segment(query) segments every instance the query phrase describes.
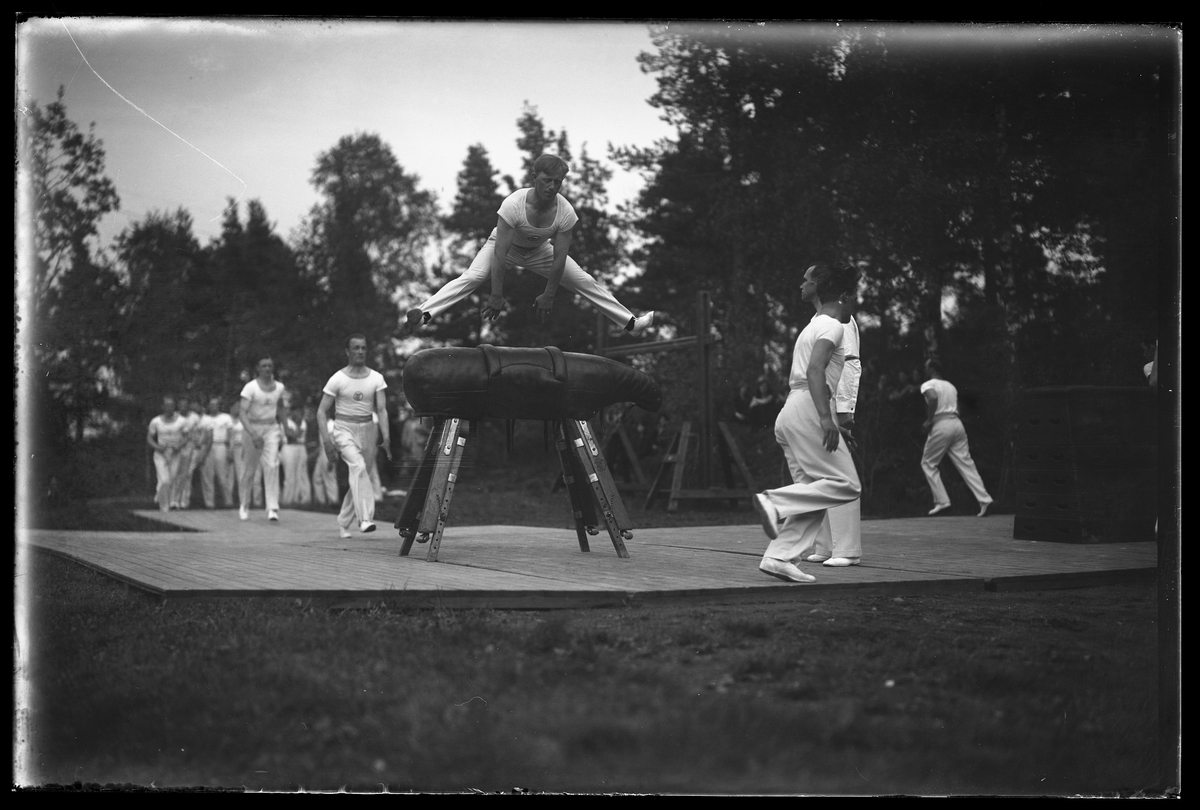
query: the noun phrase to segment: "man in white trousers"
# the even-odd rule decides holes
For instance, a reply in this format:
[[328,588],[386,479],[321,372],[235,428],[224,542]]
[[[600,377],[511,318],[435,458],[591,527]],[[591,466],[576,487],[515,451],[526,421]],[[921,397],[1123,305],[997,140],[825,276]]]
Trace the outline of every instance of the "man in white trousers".
[[180,395],[177,400],[178,413],[183,420],[184,441],[178,452],[178,468],[174,478],[171,500],[171,509],[189,509],[192,493],[192,478],[196,468],[195,463],[201,443],[201,433],[199,429],[200,416],[194,410],[188,397]]
[[317,416],[314,411],[312,426],[318,431],[318,444],[319,448],[311,476],[314,502],[320,505],[338,505],[338,486],[334,459],[327,454],[323,436],[331,432],[331,426],[326,425],[326,430],[322,433],[316,425]]
[[[860,564],[862,555],[861,532],[861,498],[827,510],[832,546],[824,544],[825,533],[819,533],[813,552],[804,559],[809,562],[820,562],[827,567],[844,567]],[[859,328],[853,314],[856,302],[851,297],[846,299],[839,319],[844,325],[845,362],[835,397],[836,418],[840,429],[849,444],[853,425],[861,372]]]
[[177,413],[174,397],[166,396],[163,401],[162,413],[153,417],[148,427],[147,444],[152,449],[156,474],[156,488],[155,499],[161,511],[166,512],[170,510],[174,493],[175,481],[178,474],[181,448],[185,442],[184,419]]
[[340,538],[350,537],[350,527],[357,521],[360,532],[374,532],[375,493],[368,467],[368,459],[373,457],[373,445],[381,435],[384,454],[391,460],[390,439],[386,400],[386,382],[380,373],[366,366],[367,338],[357,333],[349,337],[346,344],[347,366],[335,372],[323,389],[322,398],[317,410],[317,422],[329,465],[340,455],[349,468],[349,488],[337,518]]
[[312,489],[307,467],[307,450],[305,446],[305,433],[307,426],[301,405],[295,402],[286,417],[285,426],[285,444],[281,452],[281,466],[283,475],[281,504],[291,507],[308,505],[312,499]]
[[244,473],[239,483],[240,497],[239,518],[249,520],[251,501],[256,474],[260,469],[263,477],[265,504],[269,521],[277,523],[280,497],[279,454],[282,437],[280,406],[285,390],[283,384],[274,379],[274,362],[269,356],[262,356],[256,366],[257,376],[246,384],[241,393],[240,417],[243,427]]
[[[230,414],[233,421],[231,431],[230,449],[233,457],[234,471],[233,480],[238,490],[238,502],[240,505],[240,491],[242,486],[241,482],[246,473],[245,454],[243,450],[245,429],[240,417],[241,409],[241,403],[239,398],[233,402],[230,409]],[[263,506],[263,482],[261,468],[254,473],[254,482],[252,492],[252,506],[256,508]]]
[[221,410],[221,400],[217,397],[212,397],[209,401],[202,423],[209,434],[210,447],[200,468],[201,474],[200,478],[202,495],[206,508],[213,509],[216,503],[216,492],[220,490],[222,507],[233,507],[234,475],[233,458],[231,452],[233,417]]
[[844,326],[838,319],[842,311],[842,300],[856,292],[859,272],[851,266],[817,264],[806,269],[801,289],[801,298],[812,305],[817,312],[796,340],[789,379],[789,395],[775,423],[776,438],[783,450],[794,484],[756,494],[754,504],[770,542],[759,565],[762,572],[792,582],[812,582],[816,579],[795,564],[812,554],[819,541],[832,546],[827,509],[856,500],[862,492],[857,472],[834,417],[832,401],[845,361]]
[[490,278],[492,294],[482,303],[481,314],[485,320],[495,320],[506,306],[503,291],[505,273],[509,268],[522,267],[547,279],[545,291],[535,301],[538,319],[543,322],[548,320],[559,285],[586,299],[611,321],[632,334],[639,334],[654,324],[657,315],[653,311],[637,316],[621,304],[607,289],[569,257],[572,230],[579,219],[572,206],[559,192],[570,166],[560,158],[547,154],[539,157],[533,165],[534,186],[516,191],[504,200],[497,212],[497,225],[467,270],[419,306],[408,311],[404,330],[411,334],[421,325],[465,299]]
[[965,428],[959,418],[957,407],[958,392],[954,386],[943,378],[940,363],[930,359],[924,366],[931,379],[922,384],[921,393],[925,396],[927,417],[923,425],[929,432],[925,446],[921,465],[933,495],[934,506],[928,514],[933,516],[949,509],[951,504],[948,494],[941,480],[939,465],[945,455],[949,454],[952,462],[976,498],[981,508],[976,517],[986,517],[993,500],[987,491],[971,457]]

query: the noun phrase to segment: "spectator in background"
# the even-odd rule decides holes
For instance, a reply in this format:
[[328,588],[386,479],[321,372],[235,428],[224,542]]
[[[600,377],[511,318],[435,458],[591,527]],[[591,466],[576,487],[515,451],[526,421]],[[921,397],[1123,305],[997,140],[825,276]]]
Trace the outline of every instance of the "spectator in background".
[[938,361],[928,360],[925,369],[931,378],[922,384],[921,390],[926,402],[926,419],[923,426],[929,431],[921,465],[933,495],[934,505],[928,514],[934,516],[950,508],[950,498],[941,480],[939,464],[948,452],[952,462],[978,501],[980,508],[977,517],[986,517],[993,500],[988,493],[970,455],[967,435],[958,413],[958,393],[956,388],[942,377],[942,371]]
[[303,410],[304,424],[304,442],[306,462],[306,469],[311,483],[320,447],[320,437],[316,422],[316,409],[310,400],[306,400]]
[[175,400],[171,395],[163,398],[161,414],[154,417],[149,424],[147,436],[147,445],[154,451],[153,455],[156,473],[156,488],[155,499],[160,510],[166,513],[170,510],[181,458],[181,451],[185,442],[184,425],[186,420],[177,412]]
[[763,427],[772,425],[782,407],[781,398],[773,391],[768,378],[764,375],[759,378],[753,391],[748,391],[744,385],[739,392],[739,397],[742,405],[735,413],[735,420],[757,427]]
[[[191,477],[193,484],[197,473],[202,473],[203,468],[209,456],[212,442],[211,429],[212,418],[206,413],[201,411],[197,413],[197,419],[194,430],[194,452],[191,466],[193,471]],[[202,397],[197,397],[194,401],[198,410],[201,406]],[[203,482],[201,482],[201,489],[203,494]]]
[[[381,436],[380,417],[378,413],[372,415],[371,435],[368,441],[369,449],[363,454],[367,457],[368,471],[371,482],[374,499],[378,502],[383,501],[385,492],[378,467],[379,436]],[[390,425],[388,425],[381,435],[390,436]],[[390,438],[389,443],[389,460],[390,458]],[[386,414],[386,403],[383,410]]]
[[[309,429],[316,434],[317,451],[311,478],[314,502],[321,505],[336,506],[340,505],[338,478],[336,468],[336,461],[328,456],[325,449],[325,445],[321,438],[322,434],[318,422],[320,418],[318,411],[314,408]],[[330,425],[326,424],[326,433],[330,429]]]
[[386,476],[383,482],[385,487],[385,494],[402,496],[406,494],[404,487],[408,486],[409,480],[405,478],[404,471],[401,466],[404,457],[403,440],[403,430],[405,421],[410,415],[405,398],[401,395],[391,397],[388,411],[391,422],[389,436],[391,441],[392,463],[385,468]]
[[200,416],[195,410],[190,399],[185,395],[180,395],[177,400],[178,413],[183,420],[184,441],[179,453],[178,469],[174,479],[174,487],[171,499],[171,507],[177,509],[187,509],[191,505],[193,476],[196,469],[196,461],[202,441],[202,436],[199,428]]
[[403,423],[403,433],[401,441],[404,457],[404,467],[410,475],[414,474],[421,461],[433,427],[423,419],[410,413]]
[[307,468],[307,450],[305,444],[305,435],[307,424],[304,418],[303,409],[299,403],[293,403],[284,423],[284,433],[285,443],[282,449],[280,459],[283,481],[281,499],[281,506],[301,506],[311,504],[312,496],[311,483]]
[[206,507],[210,509],[215,508],[217,489],[221,494],[221,502],[224,507],[233,507],[234,475],[234,461],[231,449],[233,419],[232,415],[221,411],[221,400],[216,396],[209,400],[206,414],[202,421],[204,428],[208,433],[209,450],[200,468],[200,479],[202,496]]

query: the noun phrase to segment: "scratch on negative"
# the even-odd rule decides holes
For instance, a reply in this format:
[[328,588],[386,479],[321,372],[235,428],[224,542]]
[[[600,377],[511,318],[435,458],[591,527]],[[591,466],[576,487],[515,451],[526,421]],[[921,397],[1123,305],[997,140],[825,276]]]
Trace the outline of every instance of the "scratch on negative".
[[475,700],[479,700],[483,702],[486,707],[488,702],[480,696],[477,695],[465,702],[456,704],[455,705],[460,707],[468,704]]
[[[214,158],[163,124],[118,91],[101,76],[90,63],[74,39],[66,25],[65,21],[60,20],[66,32],[86,65],[97,78],[116,95],[140,113],[178,139],[208,159],[233,177],[242,184],[242,191],[229,207],[222,210],[221,215],[237,205],[247,188],[246,182]],[[219,214],[210,221],[214,221],[220,218]]]

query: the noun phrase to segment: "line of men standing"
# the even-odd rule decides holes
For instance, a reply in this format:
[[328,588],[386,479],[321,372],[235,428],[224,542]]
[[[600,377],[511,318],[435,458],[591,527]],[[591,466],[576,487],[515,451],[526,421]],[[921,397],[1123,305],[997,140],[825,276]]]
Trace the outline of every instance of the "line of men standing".
[[210,398],[204,414],[196,413],[189,398],[166,396],[163,401],[162,412],[151,421],[148,436],[148,445],[153,449],[157,477],[156,500],[161,510],[188,508],[192,500],[195,474],[199,471],[202,498],[207,508],[215,508],[216,494],[220,491],[224,505],[232,505],[234,488],[234,456],[231,446],[235,416],[221,411],[220,398]]
[[[185,396],[164,396],[161,413],[151,419],[146,440],[153,453],[156,478],[155,500],[161,511],[189,508],[193,502],[196,474],[205,508],[217,508],[218,493],[223,507],[238,506],[240,519],[249,520],[251,508],[266,507],[268,520],[278,522],[280,506],[338,505],[341,492],[349,488],[343,463],[340,487],[335,464],[340,458],[328,456],[317,423],[317,408],[293,403],[282,382],[274,380],[274,362],[266,356],[256,364],[256,377],[248,382],[226,413],[219,397],[210,398],[203,414],[192,408],[199,401]],[[377,466],[375,441],[368,441],[364,453],[365,493],[375,501],[383,498],[384,490]],[[381,428],[374,421],[366,428],[372,435],[387,434],[387,427]]]

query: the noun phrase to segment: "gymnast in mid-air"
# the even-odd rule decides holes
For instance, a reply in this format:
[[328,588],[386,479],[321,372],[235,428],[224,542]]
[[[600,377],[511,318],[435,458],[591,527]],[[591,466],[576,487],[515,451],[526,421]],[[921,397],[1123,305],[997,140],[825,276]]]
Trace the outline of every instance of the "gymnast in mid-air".
[[546,322],[550,316],[555,296],[561,286],[584,297],[610,320],[632,335],[641,334],[656,322],[655,310],[636,316],[616,299],[608,289],[580,267],[569,255],[573,227],[579,220],[574,208],[559,192],[570,166],[558,156],[546,154],[538,158],[533,165],[534,186],[513,192],[500,205],[496,227],[467,270],[457,278],[449,282],[422,304],[407,311],[405,331],[411,335],[424,323],[463,300],[490,278],[492,292],[484,301],[480,311],[485,320],[495,320],[507,306],[503,295],[505,274],[510,267],[523,267],[547,279],[545,291],[534,300],[539,321]]

